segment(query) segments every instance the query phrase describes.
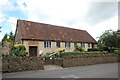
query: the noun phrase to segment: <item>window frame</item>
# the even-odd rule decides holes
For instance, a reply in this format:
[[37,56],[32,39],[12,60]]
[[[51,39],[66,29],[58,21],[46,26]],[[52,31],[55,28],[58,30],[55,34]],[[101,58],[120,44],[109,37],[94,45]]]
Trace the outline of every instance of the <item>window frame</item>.
[[51,41],[44,41],[44,48],[51,48]]
[[65,42],[65,48],[70,48],[70,42]]
[[82,42],[81,45],[82,48],[85,48],[85,42]]
[[74,47],[78,46],[77,45],[77,42],[74,42]]
[[88,48],[92,48],[91,47],[90,45],[92,44],[88,43]]
[[59,48],[61,47],[61,45],[59,41],[56,42],[56,47]]

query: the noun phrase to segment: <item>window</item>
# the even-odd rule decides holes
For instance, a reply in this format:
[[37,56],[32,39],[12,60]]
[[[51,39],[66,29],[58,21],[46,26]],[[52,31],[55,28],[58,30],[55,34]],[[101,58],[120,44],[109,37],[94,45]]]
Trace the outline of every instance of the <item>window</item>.
[[56,42],[57,49],[58,48],[60,48],[60,42]]
[[77,46],[77,42],[75,42],[74,45],[75,48]]
[[90,43],[88,43],[88,48],[90,48]]
[[65,48],[70,48],[70,42],[65,42]]
[[81,43],[81,47],[85,48],[85,43]]
[[51,48],[51,42],[49,41],[44,41],[44,48]]

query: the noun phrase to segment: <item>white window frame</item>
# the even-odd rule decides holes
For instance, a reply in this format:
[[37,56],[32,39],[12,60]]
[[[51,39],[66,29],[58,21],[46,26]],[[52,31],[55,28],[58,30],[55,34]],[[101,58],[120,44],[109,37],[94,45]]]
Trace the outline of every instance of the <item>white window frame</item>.
[[77,42],[74,42],[74,47],[78,46],[77,45]]
[[44,41],[44,48],[51,48],[51,41]]
[[88,44],[88,48],[91,48],[91,44],[89,42]]
[[62,47],[61,46],[60,42],[56,42],[56,47],[58,48]]
[[70,42],[65,42],[65,48],[70,48]]
[[81,44],[81,47],[85,48],[85,43],[83,41]]

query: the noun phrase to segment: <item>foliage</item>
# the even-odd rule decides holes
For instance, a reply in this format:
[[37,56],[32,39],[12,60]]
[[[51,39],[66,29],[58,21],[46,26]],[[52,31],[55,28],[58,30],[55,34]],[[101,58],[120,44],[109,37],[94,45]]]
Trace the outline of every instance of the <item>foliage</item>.
[[11,47],[11,52],[12,54],[10,55],[22,56],[26,56],[26,52],[27,54],[25,46],[22,44],[17,44],[19,45],[16,44]]
[[58,53],[64,52],[66,50],[64,49],[58,49]]
[[44,53],[43,53],[40,55],[46,58],[50,57],[48,58],[53,57],[51,58],[55,57],[53,58],[58,57],[60,57],[60,54],[64,52],[66,50],[64,49],[58,49],[57,52]]
[[78,45],[76,46],[75,47],[75,51],[85,51],[85,49]]
[[113,52],[116,54],[120,54],[120,49],[116,50]]
[[73,52],[65,52],[60,54],[60,56],[61,58],[65,56],[76,55],[89,54],[108,54],[108,52],[106,51],[98,51],[88,52],[84,52],[77,51]]
[[9,38],[13,43],[14,39],[14,35],[11,31],[9,34]]
[[49,53],[42,53],[42,56],[46,58],[53,57],[51,58],[56,57],[55,53],[56,54],[55,52],[51,52]]
[[2,41],[3,43],[5,41],[13,43],[14,41],[14,35],[11,31],[9,34],[6,33],[3,38]]
[[98,45],[100,48],[103,47],[115,47],[120,48],[120,33],[119,35],[120,31],[119,30],[117,31],[108,30],[106,31],[100,36],[98,41]]
[[88,49],[88,51],[100,51],[100,49],[98,48],[92,48]]

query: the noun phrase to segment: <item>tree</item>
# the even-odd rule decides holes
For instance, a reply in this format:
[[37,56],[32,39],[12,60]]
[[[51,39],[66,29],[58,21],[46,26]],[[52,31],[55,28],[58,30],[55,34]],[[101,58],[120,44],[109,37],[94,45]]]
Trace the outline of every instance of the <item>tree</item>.
[[119,31],[106,30],[99,38],[98,42],[98,46],[101,47],[111,47],[109,48],[113,47],[120,48],[120,35],[119,37],[120,34],[118,34],[120,31],[118,30]]
[[9,34],[6,33],[3,38],[2,41],[3,43],[5,41],[13,43],[14,41],[14,35],[11,31]]
[[9,34],[9,38],[13,43],[14,39],[14,35],[11,31]]
[[8,34],[6,33],[3,38],[2,41],[2,42],[7,41],[8,41]]

